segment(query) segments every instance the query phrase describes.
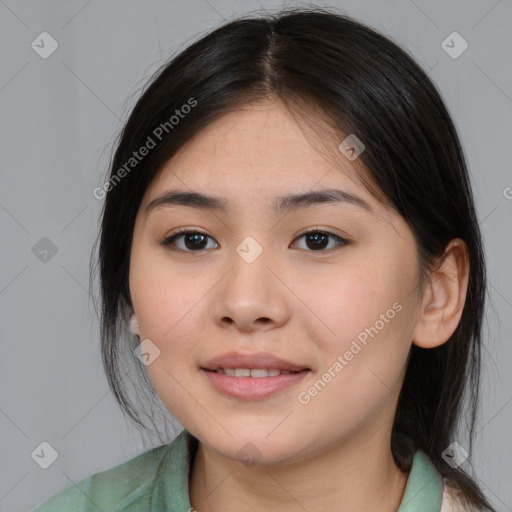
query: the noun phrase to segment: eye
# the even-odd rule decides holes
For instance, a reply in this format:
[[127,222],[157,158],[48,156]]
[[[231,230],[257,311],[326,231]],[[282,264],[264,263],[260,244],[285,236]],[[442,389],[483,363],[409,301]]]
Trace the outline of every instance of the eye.
[[[168,247],[172,250],[180,250],[186,252],[198,252],[206,248],[208,239],[214,240],[210,236],[200,231],[188,230],[181,230],[165,238],[160,244],[163,246]],[[332,233],[316,229],[305,232],[294,240],[299,240],[303,238],[306,240],[306,248],[316,252],[326,252],[326,246],[330,250],[334,247],[329,247],[329,239],[332,239],[337,243],[333,245],[338,245],[345,246],[351,242]],[[177,241],[182,239],[184,246],[178,246]],[[215,247],[220,246],[216,242]]]
[[[329,238],[334,239],[338,245],[344,246],[349,244],[349,241],[332,233],[316,229],[312,229],[304,233],[295,239],[298,240],[305,238],[306,242],[306,247],[316,252],[327,252],[325,250],[329,243]],[[328,250],[332,249],[334,247],[330,247]]]
[[[181,230],[176,233],[168,237],[161,242],[161,245],[168,247],[172,250],[181,250],[185,252],[196,252],[205,248],[205,240],[211,237],[202,232],[189,230]],[[186,248],[181,247],[177,247],[176,242],[179,239],[183,239]]]

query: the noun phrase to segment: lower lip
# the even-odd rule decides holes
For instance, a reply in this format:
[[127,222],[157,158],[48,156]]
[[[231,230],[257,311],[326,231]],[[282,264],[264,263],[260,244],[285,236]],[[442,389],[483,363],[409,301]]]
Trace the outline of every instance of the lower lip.
[[310,370],[305,370],[295,373],[279,375],[270,377],[263,377],[259,378],[253,377],[233,377],[212,371],[201,369],[215,389],[231,397],[249,400],[254,400],[266,398],[279,391],[290,387],[301,381]]

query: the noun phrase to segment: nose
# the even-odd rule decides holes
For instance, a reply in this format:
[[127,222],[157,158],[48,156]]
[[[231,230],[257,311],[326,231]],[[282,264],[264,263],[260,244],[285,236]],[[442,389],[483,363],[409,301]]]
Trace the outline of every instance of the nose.
[[269,330],[283,325],[289,319],[291,294],[289,290],[281,280],[279,274],[283,274],[278,269],[275,261],[271,262],[267,255],[267,251],[263,251],[255,260],[245,258],[244,253],[235,252],[229,260],[229,270],[216,288],[212,303],[211,315],[214,322],[219,326],[225,329],[233,329],[245,332],[256,330]]

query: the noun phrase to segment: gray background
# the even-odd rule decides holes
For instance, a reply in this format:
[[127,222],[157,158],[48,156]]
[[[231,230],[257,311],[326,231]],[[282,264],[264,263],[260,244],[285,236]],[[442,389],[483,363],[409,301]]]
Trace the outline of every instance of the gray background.
[[[227,19],[261,7],[273,9],[284,5],[278,2],[212,0],[162,1],[26,1],[0,0],[0,48],[1,170],[0,211],[1,235],[0,298],[2,350],[0,396],[0,512],[28,511],[61,490],[98,471],[120,464],[149,448],[122,415],[108,387],[100,361],[98,325],[88,294],[88,264],[102,202],[93,197],[92,190],[103,182],[113,140],[137,98],[139,89],[167,57]],[[490,300],[485,326],[483,405],[474,454],[475,470],[485,491],[499,511],[512,511],[512,464],[511,460],[512,404],[512,343],[512,274],[510,270],[512,203],[512,95],[512,4],[510,0],[435,1],[420,0],[340,0],[316,5],[329,5],[370,24],[407,48],[437,84],[459,129],[468,160],[489,264]],[[57,450],[59,458],[46,470],[35,463],[30,454],[45,440]],[[51,56],[44,60],[30,46],[43,30],[49,32],[60,46]],[[440,44],[455,30],[470,44],[459,58],[449,56]],[[33,247],[46,236],[57,249],[56,254],[34,254]]]

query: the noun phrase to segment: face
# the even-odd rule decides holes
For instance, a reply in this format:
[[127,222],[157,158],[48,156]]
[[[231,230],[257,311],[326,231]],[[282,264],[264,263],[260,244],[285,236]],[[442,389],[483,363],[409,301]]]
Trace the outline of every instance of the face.
[[[389,438],[396,405],[419,312],[418,291],[419,270],[414,236],[402,217],[373,198],[358,181],[352,163],[339,152],[336,164],[324,157],[280,104],[266,101],[226,115],[195,136],[171,159],[147,189],[137,216],[131,252],[129,283],[133,306],[140,326],[140,337],[150,348],[150,363],[146,368],[159,397],[179,422],[205,445],[226,457],[270,464],[289,463],[342,446],[348,447],[382,436]],[[225,203],[224,208],[208,208],[199,201],[156,200],[170,191],[211,195]],[[345,192],[330,201],[283,201],[275,208],[280,196],[310,194],[328,189]]]

